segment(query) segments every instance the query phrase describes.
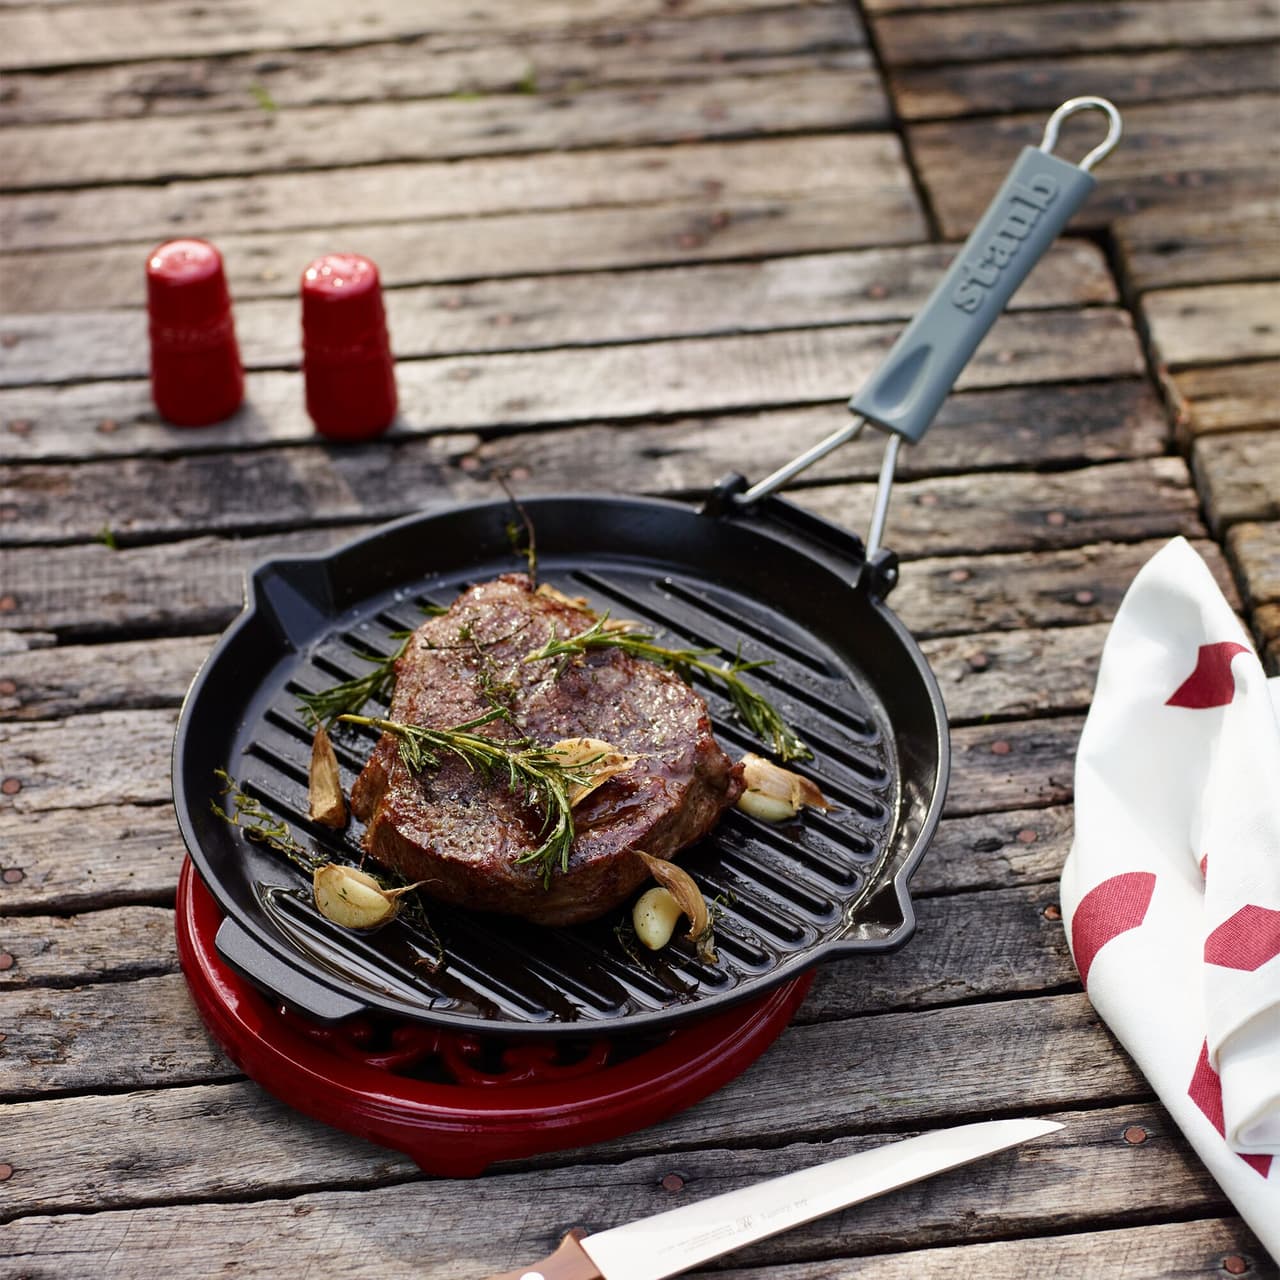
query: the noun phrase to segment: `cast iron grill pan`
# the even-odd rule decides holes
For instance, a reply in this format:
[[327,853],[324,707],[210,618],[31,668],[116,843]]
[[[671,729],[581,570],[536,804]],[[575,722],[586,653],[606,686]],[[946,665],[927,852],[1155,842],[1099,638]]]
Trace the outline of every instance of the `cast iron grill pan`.
[[[675,502],[560,496],[525,503],[538,536],[540,578],[614,616],[640,619],[674,646],[714,646],[773,663],[752,675],[816,754],[803,768],[840,808],[774,827],[734,810],[681,860],[723,912],[717,927],[718,964],[701,963],[682,941],[654,955],[617,937],[628,907],[587,925],[552,929],[424,901],[446,962],[436,966],[437,942],[402,919],[370,935],[341,930],[314,910],[307,875],[211,813],[223,768],[305,843],[331,852],[334,860],[360,862],[360,823],[339,834],[308,822],[306,789],[311,735],[297,696],[369,671],[359,653],[388,654],[397,646],[392,633],[420,625],[426,604],[446,604],[470,584],[524,567],[509,549],[510,504],[498,502],[408,519],[327,556],[268,563],[253,575],[247,609],[213,652],[184,705],[175,752],[175,791],[181,827],[197,867],[227,916],[218,945],[235,966],[291,1004],[327,1019],[367,1009],[478,1031],[582,1034],[590,1025],[617,1032],[651,1031],[765,991],[830,956],[892,949],[908,939],[914,925],[905,880],[937,821],[946,775],[946,723],[933,677],[906,631],[864,582],[861,541],[776,499],[742,516],[711,516]],[[732,757],[764,749],[713,686],[702,684],[717,738]],[[347,791],[377,738],[372,731],[340,725],[334,740]]]
[[[310,735],[296,698],[367,670],[358,652],[389,653],[392,632],[418,626],[423,603],[446,604],[467,586],[515,568],[507,536],[510,504],[489,503],[408,519],[326,556],[267,564],[253,574],[246,610],[215,649],[184,704],[175,745],[174,804],[192,858],[225,913],[217,944],[226,959],[258,983],[322,1020],[374,1009],[439,1025],[512,1035],[651,1032],[760,993],[826,959],[899,946],[915,926],[906,884],[938,821],[949,771],[946,719],[936,683],[916,645],[882,600],[896,579],[896,559],[880,547],[898,447],[922,436],[959,373],[1018,285],[1095,185],[1089,170],[1120,138],[1120,114],[1105,99],[1080,97],[1051,115],[1040,147],[1026,147],[930,299],[850,405],[858,418],[750,489],[738,478],[720,488],[706,513],[667,501],[571,496],[530,501],[542,579],[602,610],[649,623],[673,646],[708,646],[774,664],[751,674],[816,753],[807,770],[840,809],[771,828],[734,811],[680,859],[723,913],[717,928],[719,964],[702,964],[684,943],[654,955],[623,946],[615,930],[626,910],[587,925],[552,930],[439,905],[429,911],[439,944],[401,920],[369,936],[335,929],[314,910],[306,877],[211,814],[215,769],[226,769],[276,816],[341,859],[360,861],[357,827],[341,839],[305,820]],[[868,420],[890,432],[867,543],[768,495],[854,434]],[[1106,113],[1109,134],[1076,166],[1052,155],[1061,120],[1083,109]],[[733,756],[760,748],[715,689],[703,686],[718,740]],[[375,738],[344,727],[336,743],[348,790]]]

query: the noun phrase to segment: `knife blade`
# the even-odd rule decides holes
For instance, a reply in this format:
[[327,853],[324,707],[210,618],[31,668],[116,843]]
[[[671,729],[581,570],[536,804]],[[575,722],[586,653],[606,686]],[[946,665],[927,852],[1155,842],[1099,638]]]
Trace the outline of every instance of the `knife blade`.
[[662,1280],[738,1248],[839,1210],[1061,1129],[1061,1124],[1034,1118],[981,1122],[928,1133],[843,1157],[591,1235],[571,1231],[552,1255],[528,1267],[494,1276],[488,1280]]

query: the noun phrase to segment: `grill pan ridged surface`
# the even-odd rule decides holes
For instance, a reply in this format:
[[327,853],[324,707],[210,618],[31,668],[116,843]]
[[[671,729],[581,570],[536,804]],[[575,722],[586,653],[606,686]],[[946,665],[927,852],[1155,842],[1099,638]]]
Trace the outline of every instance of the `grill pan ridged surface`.
[[[289,967],[376,1009],[478,1031],[574,1033],[652,1029],[762,991],[834,953],[894,948],[913,928],[904,879],[935,823],[945,775],[945,736],[928,667],[887,609],[855,587],[857,540],[816,547],[797,559],[795,533],[753,565],[750,545],[768,532],[702,516],[676,504],[623,500],[542,499],[527,503],[537,530],[541,579],[615,617],[638,619],[673,647],[713,647],[774,664],[750,675],[816,753],[801,765],[839,808],[774,827],[734,810],[680,860],[722,912],[716,931],[718,964],[701,963],[685,942],[653,954],[618,937],[627,907],[587,925],[554,929],[423,901],[446,962],[436,966],[437,942],[403,919],[367,936],[343,931],[318,916],[305,874],[211,815],[215,768],[224,768],[307,844],[331,850],[336,860],[361,861],[360,823],[341,834],[308,823],[306,790],[311,734],[297,696],[368,672],[360,654],[387,655],[424,618],[424,605],[446,605],[469,584],[522,567],[505,544],[510,508],[500,503],[407,522],[332,556],[266,565],[255,575],[250,608],[201,671],[184,711],[175,754],[175,798],[192,857],[225,911]],[[765,749],[739,722],[716,687],[699,681],[719,741],[732,757]],[[377,737],[374,732],[343,725],[333,735],[347,792]],[[664,517],[660,556],[632,516],[657,508]],[[868,643],[893,675],[887,686],[856,657]],[[710,549],[679,536],[682,527],[699,535],[713,528]],[[739,552],[727,564],[720,536],[733,531]],[[287,1000],[289,983],[265,978]],[[812,584],[793,570],[792,561],[807,566]],[[689,564],[672,563],[672,550],[684,551]]]

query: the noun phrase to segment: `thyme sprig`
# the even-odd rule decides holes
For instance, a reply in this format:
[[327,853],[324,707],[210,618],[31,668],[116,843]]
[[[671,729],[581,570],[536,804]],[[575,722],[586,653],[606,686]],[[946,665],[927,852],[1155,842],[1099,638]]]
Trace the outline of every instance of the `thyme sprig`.
[[215,775],[223,785],[218,795],[229,798],[229,808],[219,804],[217,799],[211,798],[210,805],[214,814],[231,825],[239,827],[250,840],[266,845],[280,853],[306,872],[310,873],[329,860],[306,848],[297,841],[288,825],[269,811],[256,798],[244,791],[240,784],[224,769],[215,769]]
[[584,654],[593,649],[615,648],[669,668],[687,682],[691,682],[693,672],[699,672],[721,686],[731,701],[739,718],[758,738],[771,743],[774,753],[783,761],[813,759],[813,753],[768,701],[741,678],[742,673],[772,664],[770,660],[744,660],[739,656],[724,662],[710,660],[725,657],[719,648],[675,649],[656,644],[654,634],[610,627],[607,612],[589,628],[577,635],[559,639],[554,633],[544,646],[526,656],[524,662],[531,662]]
[[395,663],[405,652],[412,637],[411,632],[403,637],[401,645],[390,656],[382,657],[357,651],[355,656],[376,665],[366,675],[343,682],[315,693],[299,694],[300,710],[304,710],[317,722],[323,722],[327,727],[342,715],[358,713],[370,699],[388,700],[395,680]]
[[455,756],[487,779],[504,779],[509,791],[521,795],[543,814],[540,845],[516,858],[517,865],[534,864],[548,885],[555,869],[566,870],[575,832],[570,795],[572,788],[589,785],[591,760],[569,768],[553,749],[541,746],[526,735],[508,739],[494,738],[474,731],[497,721],[515,725],[509,709],[496,704],[486,713],[448,729],[436,729],[381,718],[344,714],[338,717],[341,722],[367,726],[396,736],[401,760],[414,774],[440,767],[444,752]]

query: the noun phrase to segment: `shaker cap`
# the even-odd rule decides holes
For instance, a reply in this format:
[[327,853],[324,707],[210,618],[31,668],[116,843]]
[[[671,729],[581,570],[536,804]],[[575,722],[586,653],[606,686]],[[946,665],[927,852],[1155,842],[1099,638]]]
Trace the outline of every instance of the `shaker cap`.
[[372,261],[360,255],[339,253],[319,257],[305,269],[302,279],[302,321],[304,345],[328,348],[341,348],[361,345],[380,336],[386,324],[378,269]]
[[228,316],[230,301],[221,255],[213,245],[199,239],[178,239],[162,244],[151,253],[146,264],[148,307],[152,325],[193,327],[216,324]]

